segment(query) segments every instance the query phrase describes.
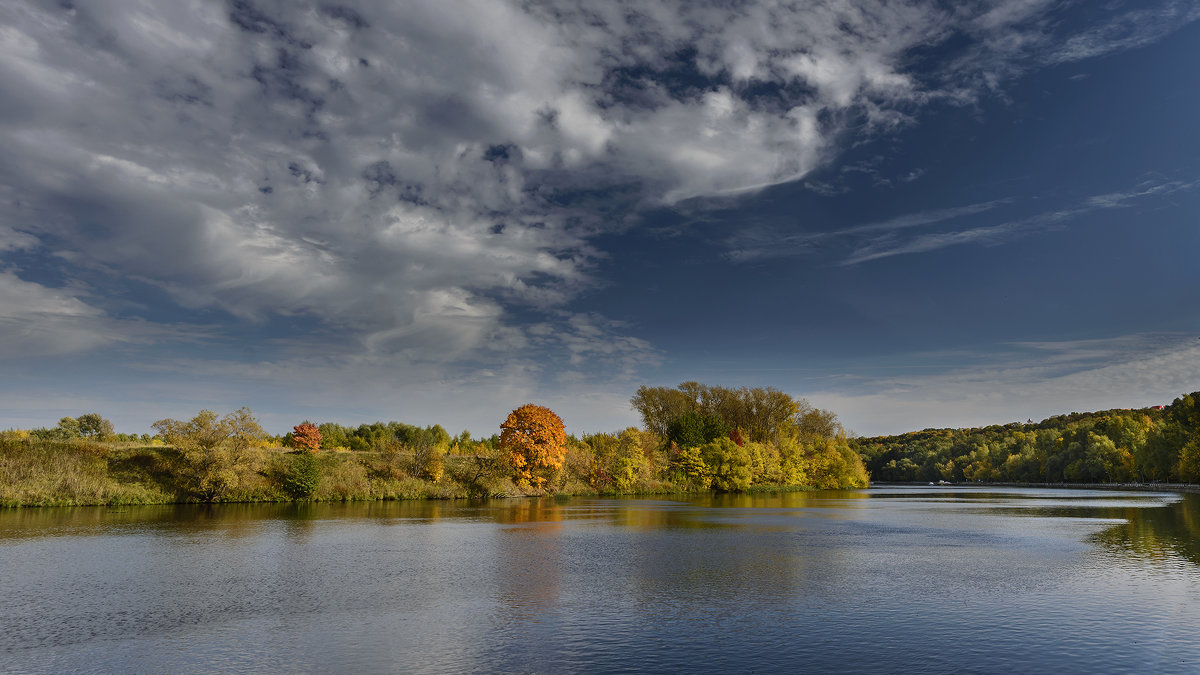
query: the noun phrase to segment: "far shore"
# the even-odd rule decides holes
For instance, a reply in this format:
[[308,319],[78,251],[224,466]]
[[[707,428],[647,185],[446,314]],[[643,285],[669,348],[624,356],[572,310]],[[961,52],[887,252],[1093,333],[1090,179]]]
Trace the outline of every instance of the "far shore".
[[930,486],[950,488],[959,487],[1012,487],[1035,488],[1074,489],[1161,492],[1174,492],[1200,494],[1200,485],[1181,483],[1038,483],[1016,482],[982,482],[934,483],[913,481],[909,482],[885,482],[873,481],[870,487],[909,486]]

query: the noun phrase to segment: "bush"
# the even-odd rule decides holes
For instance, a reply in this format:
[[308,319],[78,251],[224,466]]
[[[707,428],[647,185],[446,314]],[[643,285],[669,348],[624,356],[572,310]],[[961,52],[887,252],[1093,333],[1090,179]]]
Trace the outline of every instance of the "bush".
[[728,437],[722,437],[700,447],[700,454],[711,475],[711,487],[720,491],[743,491],[751,486],[751,456],[747,449],[739,446]]
[[360,499],[373,499],[379,496],[372,487],[378,484],[370,480],[367,469],[361,458],[353,455],[332,454],[324,458],[323,467],[323,479],[318,491],[313,494],[315,498],[324,500],[345,501]]
[[413,446],[412,468],[410,472],[412,476],[436,483],[440,480],[444,470],[444,457],[446,453],[446,448],[444,444],[422,441]]
[[283,489],[293,499],[308,499],[316,492],[320,484],[321,472],[316,456],[310,452],[302,451],[292,455],[289,469],[283,478]]
[[711,484],[711,471],[702,455],[699,447],[680,448],[673,443],[670,450],[671,460],[671,466],[675,475],[675,480],[688,489],[708,489]]
[[481,443],[475,446],[475,454],[460,458],[450,467],[449,473],[452,480],[462,486],[469,497],[484,498],[494,496],[503,490],[505,481],[504,477],[513,471],[504,454],[496,449]]
[[206,502],[224,501],[234,497],[238,488],[247,486],[256,475],[261,453],[252,452],[253,445],[266,434],[246,407],[218,419],[215,412],[203,410],[190,421],[167,419],[156,421],[153,425],[160,435],[178,450],[177,474],[180,486],[194,497]]

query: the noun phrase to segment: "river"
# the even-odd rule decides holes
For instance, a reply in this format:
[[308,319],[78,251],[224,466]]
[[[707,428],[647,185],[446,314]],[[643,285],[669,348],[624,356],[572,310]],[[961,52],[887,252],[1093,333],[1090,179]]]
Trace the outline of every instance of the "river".
[[0,510],[0,669],[9,673],[112,672],[323,672],[342,673],[577,672],[1200,672],[1200,495],[1110,491],[937,487],[889,487],[855,491],[635,499],[587,498],[497,501],[16,509]]

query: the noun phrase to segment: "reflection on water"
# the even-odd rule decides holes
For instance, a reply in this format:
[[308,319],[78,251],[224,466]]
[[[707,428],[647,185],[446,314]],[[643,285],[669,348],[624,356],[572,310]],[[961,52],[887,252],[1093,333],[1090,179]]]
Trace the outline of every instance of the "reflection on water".
[[1096,541],[1120,556],[1156,561],[1185,561],[1195,566],[1200,566],[1200,494],[1186,494],[1176,502],[1165,507],[1149,509],[1127,507],[1115,509],[1110,517],[1120,518],[1120,524],[1102,531],[1095,536]]
[[1200,496],[1130,492],[930,487],[652,499],[596,499],[39,509],[0,511],[0,670],[7,672],[120,671],[539,672],[804,670],[814,672],[995,672],[1064,670],[1072,672],[1196,672],[1200,648],[1191,634],[1200,621]]

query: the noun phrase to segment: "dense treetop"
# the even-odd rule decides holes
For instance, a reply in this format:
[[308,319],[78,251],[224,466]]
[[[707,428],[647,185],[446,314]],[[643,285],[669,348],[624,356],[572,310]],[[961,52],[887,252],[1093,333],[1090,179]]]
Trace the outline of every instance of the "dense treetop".
[[937,481],[1071,482],[1088,483],[1115,482],[1200,482],[1200,391],[1177,398],[1170,406],[1139,409],[1122,409],[1054,416],[1039,422],[1015,423],[970,429],[927,429],[894,436],[852,439],[852,444],[862,456],[875,481]]

